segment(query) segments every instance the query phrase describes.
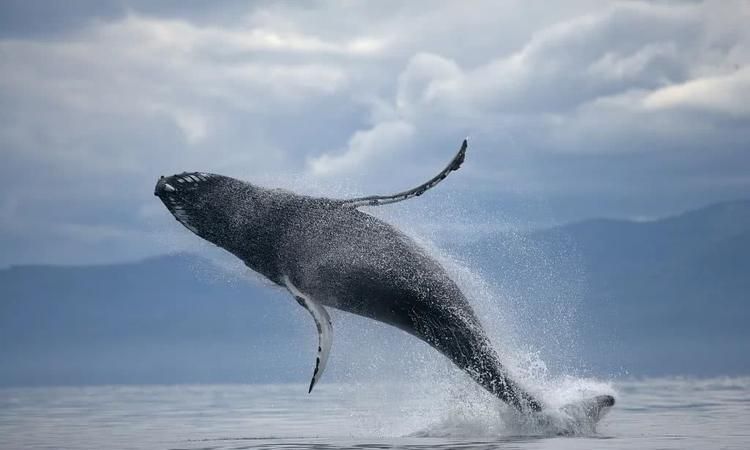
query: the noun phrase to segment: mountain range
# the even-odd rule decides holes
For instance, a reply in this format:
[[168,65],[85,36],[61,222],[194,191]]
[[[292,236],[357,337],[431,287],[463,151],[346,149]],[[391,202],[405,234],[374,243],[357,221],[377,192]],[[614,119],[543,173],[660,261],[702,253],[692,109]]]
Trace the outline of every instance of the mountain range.
[[[498,233],[467,243],[438,243],[440,257],[459,278],[467,271],[493,294],[487,296],[470,281],[468,297],[483,297],[476,308],[484,323],[495,324],[495,315],[512,322],[514,345],[538,354],[550,370],[608,376],[697,375],[750,374],[750,206],[750,200],[718,204],[660,220],[640,221],[597,219],[526,233]],[[47,385],[136,383],[306,382],[311,371],[316,337],[312,321],[285,291],[199,255],[175,254],[130,263],[96,266],[16,266],[0,270],[0,385]],[[342,313],[334,313],[334,347],[330,369],[332,378],[347,379],[363,373],[379,377],[385,368],[396,374],[409,369],[407,358],[429,351],[425,345],[395,329]],[[493,336],[508,334],[494,329]]]

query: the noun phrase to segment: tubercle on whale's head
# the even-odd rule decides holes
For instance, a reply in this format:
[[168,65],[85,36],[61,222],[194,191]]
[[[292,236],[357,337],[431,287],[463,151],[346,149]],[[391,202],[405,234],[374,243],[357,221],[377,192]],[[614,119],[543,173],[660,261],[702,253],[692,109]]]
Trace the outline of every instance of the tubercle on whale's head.
[[236,219],[229,214],[225,206],[229,198],[235,196],[243,183],[232,178],[204,172],[185,172],[175,175],[159,178],[154,189],[154,195],[158,197],[177,220],[192,232],[218,245],[232,227],[232,221]]
[[165,196],[174,194],[176,192],[184,193],[189,192],[198,192],[198,188],[206,188],[208,180],[213,181],[228,178],[224,176],[201,172],[185,172],[169,176],[160,176],[154,190],[154,195],[161,198]]

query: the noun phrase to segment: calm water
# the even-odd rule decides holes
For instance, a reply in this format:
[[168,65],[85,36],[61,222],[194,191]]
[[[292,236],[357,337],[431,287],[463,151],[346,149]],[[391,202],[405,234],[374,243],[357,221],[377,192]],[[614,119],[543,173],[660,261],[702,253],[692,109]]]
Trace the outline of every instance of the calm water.
[[133,386],[0,389],[0,448],[141,449],[177,449],[308,448],[327,449],[350,448],[415,448],[544,449],[548,448],[677,449],[750,448],[750,378],[723,378],[704,380],[659,379],[615,383],[608,388],[616,393],[619,403],[594,429],[579,429],[576,437],[557,437],[553,426],[525,423],[482,392],[457,389],[447,386],[322,384],[309,396],[304,385],[279,385]]

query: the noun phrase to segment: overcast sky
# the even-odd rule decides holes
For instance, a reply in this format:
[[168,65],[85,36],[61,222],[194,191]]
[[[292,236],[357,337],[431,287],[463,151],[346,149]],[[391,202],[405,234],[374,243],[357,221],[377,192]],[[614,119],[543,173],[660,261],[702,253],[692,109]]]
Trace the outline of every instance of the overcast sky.
[[307,193],[337,195],[389,193],[418,185],[446,165],[465,135],[471,138],[465,166],[428,195],[383,213],[424,227],[463,234],[519,226],[539,226],[598,216],[650,219],[713,202],[750,197],[750,3],[746,1],[685,2],[527,1],[452,2],[280,2],[100,1],[36,2],[3,0],[0,11],[0,266],[22,263],[89,263],[126,260],[195,245],[152,194],[157,177],[187,170],[215,172]]

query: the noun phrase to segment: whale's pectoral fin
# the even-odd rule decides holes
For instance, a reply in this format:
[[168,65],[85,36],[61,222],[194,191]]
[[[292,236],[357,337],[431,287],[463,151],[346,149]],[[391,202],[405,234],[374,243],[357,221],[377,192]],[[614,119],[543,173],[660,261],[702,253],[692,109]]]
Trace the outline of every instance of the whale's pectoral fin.
[[339,204],[342,206],[355,208],[361,206],[370,206],[394,203],[418,196],[419,196],[439,183],[447,177],[451,172],[459,169],[464,160],[468,144],[467,139],[464,139],[458,152],[445,169],[444,169],[434,177],[428,181],[410,190],[387,196],[373,196],[363,197],[346,200],[341,200]]
[[285,285],[296,301],[310,313],[315,321],[319,339],[315,366],[308,393],[310,393],[319,380],[325,368],[330,351],[333,331],[330,317],[323,305],[317,302],[309,296],[304,294],[295,287],[289,278],[285,276],[284,281]]

